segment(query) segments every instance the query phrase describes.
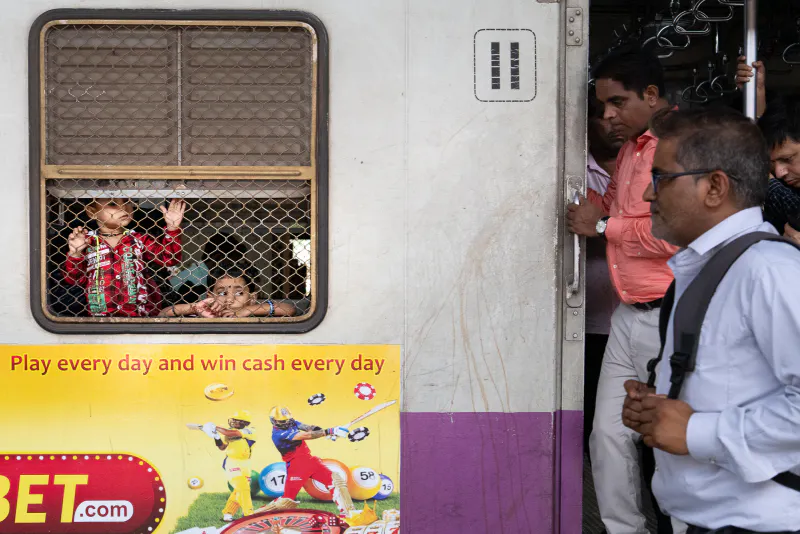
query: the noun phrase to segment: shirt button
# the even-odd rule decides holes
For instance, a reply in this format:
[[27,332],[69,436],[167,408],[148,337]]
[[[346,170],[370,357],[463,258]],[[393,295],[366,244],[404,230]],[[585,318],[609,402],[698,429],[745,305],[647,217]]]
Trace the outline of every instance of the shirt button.
[[613,269],[617,269],[617,265],[615,264],[611,267],[613,267]]
[[639,151],[638,153],[637,151],[636,156],[639,157],[640,155]]
[[630,185],[631,182],[630,181],[626,181],[626,185]]
[[120,279],[120,275],[116,275],[115,277],[118,281]]
[[623,290],[622,293],[623,295],[627,294],[627,291]]

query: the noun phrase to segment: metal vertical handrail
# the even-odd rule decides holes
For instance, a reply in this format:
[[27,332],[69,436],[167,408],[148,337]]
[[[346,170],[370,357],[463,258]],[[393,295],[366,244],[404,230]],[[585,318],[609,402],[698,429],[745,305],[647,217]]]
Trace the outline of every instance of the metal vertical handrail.
[[[757,0],[745,0],[744,13],[745,55],[749,63],[757,60]],[[752,119],[756,119],[757,99],[757,72],[754,72],[752,80],[748,83],[744,84],[744,109],[745,115]]]

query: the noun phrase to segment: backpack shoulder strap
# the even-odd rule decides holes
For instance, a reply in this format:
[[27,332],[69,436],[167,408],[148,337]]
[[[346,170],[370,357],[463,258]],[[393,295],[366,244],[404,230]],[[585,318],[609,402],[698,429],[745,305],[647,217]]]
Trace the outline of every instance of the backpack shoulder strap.
[[736,260],[753,245],[761,241],[777,241],[790,244],[800,249],[795,243],[769,232],[752,232],[735,239],[726,245],[713,256],[687,288],[678,303],[673,318],[673,330],[674,352],[670,359],[672,370],[671,385],[668,397],[674,399],[678,397],[687,373],[694,371],[697,350],[699,343],[701,327],[711,300],[718,286]]
[[659,317],[659,322],[660,350],[657,357],[649,360],[647,367],[649,374],[647,386],[650,388],[655,388],[656,376],[656,369],[663,356],[663,354],[670,315],[674,304],[675,290],[675,280],[673,280],[667,290],[662,300]]

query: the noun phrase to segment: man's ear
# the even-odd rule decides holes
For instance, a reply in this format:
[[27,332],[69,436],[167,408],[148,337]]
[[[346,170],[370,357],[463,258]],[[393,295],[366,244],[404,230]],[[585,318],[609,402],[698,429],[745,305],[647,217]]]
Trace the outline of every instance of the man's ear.
[[94,219],[98,211],[96,204],[94,202],[90,202],[85,208],[85,211],[90,218]]
[[644,91],[643,96],[644,99],[650,107],[655,107],[658,103],[658,101],[661,97],[660,92],[657,86],[653,85],[649,85]]
[[732,194],[730,177],[724,171],[715,171],[710,173],[707,180],[708,188],[704,201],[707,206],[713,208],[717,208],[726,202]]

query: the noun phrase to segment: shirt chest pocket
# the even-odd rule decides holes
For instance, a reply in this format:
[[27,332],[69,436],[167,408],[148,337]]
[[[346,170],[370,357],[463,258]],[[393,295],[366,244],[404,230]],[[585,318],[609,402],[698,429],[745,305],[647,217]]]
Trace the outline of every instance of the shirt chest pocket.
[[634,217],[650,216],[650,203],[643,200],[644,193],[652,181],[651,174],[651,165],[643,159],[641,161],[637,161],[632,170],[629,176],[621,177],[623,180],[620,185],[626,190],[623,215]]

